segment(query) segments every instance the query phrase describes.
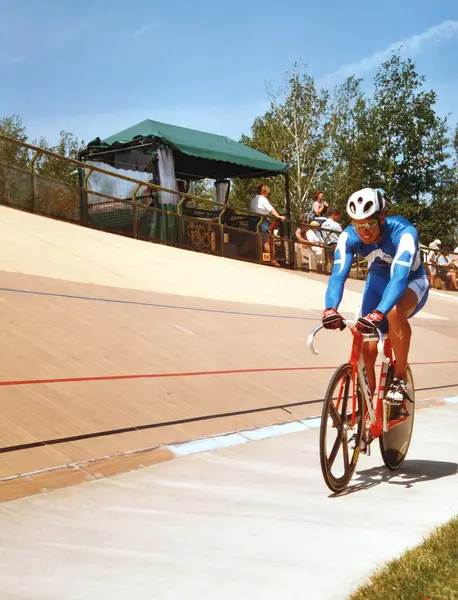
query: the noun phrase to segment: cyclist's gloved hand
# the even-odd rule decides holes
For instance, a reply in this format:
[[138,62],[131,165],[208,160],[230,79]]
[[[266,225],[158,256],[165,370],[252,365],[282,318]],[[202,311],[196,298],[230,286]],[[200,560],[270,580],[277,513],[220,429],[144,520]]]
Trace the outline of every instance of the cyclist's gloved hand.
[[359,318],[356,324],[356,328],[363,333],[373,333],[381,324],[384,317],[384,314],[377,310],[375,310],[365,316]]
[[325,329],[338,329],[343,330],[346,326],[343,318],[338,311],[334,308],[325,309],[322,316],[322,323]]

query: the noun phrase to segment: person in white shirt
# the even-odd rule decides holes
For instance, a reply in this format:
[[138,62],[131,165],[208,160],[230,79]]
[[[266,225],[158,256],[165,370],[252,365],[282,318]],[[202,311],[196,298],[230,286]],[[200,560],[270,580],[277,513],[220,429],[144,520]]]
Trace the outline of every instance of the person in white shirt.
[[331,233],[323,231],[323,235],[325,240],[326,240],[327,246],[336,246],[338,242],[339,235],[337,234],[342,232],[342,227],[339,222],[342,213],[335,209],[330,211],[328,217],[321,226],[321,230],[332,230],[337,233]]
[[439,255],[437,251],[439,251],[441,246],[441,240],[437,239],[429,244],[429,251],[427,255],[427,263],[431,277],[431,287],[435,287],[435,283],[437,272],[436,263]]
[[338,242],[339,235],[342,231],[342,227],[339,222],[341,214],[337,209],[329,210],[329,215],[328,217],[321,226],[321,234],[326,245],[326,251],[325,249],[327,268],[332,268],[334,252]]
[[[263,216],[270,215],[281,221],[285,220],[285,216],[280,216],[279,214],[269,201],[270,193],[270,189],[267,185],[261,184],[256,187],[256,194],[251,201],[250,206],[250,210]],[[261,226],[261,230],[263,234],[264,241],[263,245],[265,253],[269,253],[272,257],[271,262],[274,266],[280,266],[278,262],[275,259],[275,250],[273,244],[271,249],[271,238],[269,222],[265,219]]]
[[313,226],[319,227],[319,223],[313,222],[308,225],[304,223],[300,223],[299,227],[295,230],[295,237],[296,241],[295,246],[296,251],[299,255],[296,254],[298,263],[300,259],[301,265],[306,263],[310,265],[310,256],[312,253],[319,257],[323,256],[323,248],[318,245],[323,243],[315,231],[310,227]]
[[457,275],[453,258],[449,254],[450,248],[446,246],[443,246],[440,254],[437,260],[437,265],[442,268],[442,276],[444,281],[448,281],[450,285],[453,290],[458,291]]

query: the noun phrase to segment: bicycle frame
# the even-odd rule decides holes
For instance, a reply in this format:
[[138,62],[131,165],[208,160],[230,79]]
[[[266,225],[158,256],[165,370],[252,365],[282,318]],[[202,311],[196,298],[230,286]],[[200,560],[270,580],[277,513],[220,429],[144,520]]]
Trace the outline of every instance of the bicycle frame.
[[[351,427],[356,424],[356,415],[358,378],[360,383],[368,416],[370,421],[369,431],[372,438],[376,438],[385,432],[404,421],[406,417],[388,421],[387,414],[387,402],[385,398],[385,386],[389,368],[393,363],[393,355],[389,338],[377,329],[376,333],[378,337],[377,348],[382,358],[382,362],[374,404],[364,370],[363,349],[363,344],[373,340],[373,337],[363,334],[356,329],[356,321],[345,320],[345,323],[349,328],[353,336],[352,348],[349,362],[353,368],[352,410]],[[321,323],[308,336],[308,346],[314,354],[318,354],[313,344],[313,337],[324,327]],[[336,405],[338,409],[343,390],[341,385]]]

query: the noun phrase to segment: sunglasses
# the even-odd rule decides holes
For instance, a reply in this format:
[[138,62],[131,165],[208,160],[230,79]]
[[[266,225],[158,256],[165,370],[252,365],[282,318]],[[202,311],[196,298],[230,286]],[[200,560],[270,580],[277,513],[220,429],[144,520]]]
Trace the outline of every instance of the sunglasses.
[[372,220],[365,223],[356,223],[352,220],[353,227],[354,225],[355,230],[366,230],[374,228],[378,225],[378,220]]

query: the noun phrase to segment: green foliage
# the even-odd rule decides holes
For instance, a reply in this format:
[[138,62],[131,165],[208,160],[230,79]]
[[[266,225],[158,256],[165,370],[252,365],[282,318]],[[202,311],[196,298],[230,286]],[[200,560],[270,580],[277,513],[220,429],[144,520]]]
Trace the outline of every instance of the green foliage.
[[[450,166],[452,142],[447,121],[436,113],[436,92],[424,89],[424,77],[419,74],[411,59],[402,60],[399,52],[393,52],[390,58],[381,65],[374,78],[374,90],[370,98],[361,89],[361,79],[350,77],[330,93],[317,90],[314,80],[298,62],[288,74],[285,87],[275,96],[270,93],[270,107],[264,115],[255,119],[250,136],[242,136],[241,142],[290,164],[292,216],[297,219],[303,218],[310,208],[313,189],[320,188],[331,206],[344,209],[348,196],[356,189],[367,186],[381,186],[394,198],[390,213],[405,216],[417,226],[423,243],[428,243],[438,235],[450,240],[455,236],[458,224],[457,197],[457,169]],[[254,181],[235,182],[231,203],[245,207],[254,193]],[[284,177],[277,177],[265,182],[272,188],[272,202],[278,210],[285,211]],[[458,127],[454,136],[454,147],[458,158]]]
[[[28,150],[21,146],[0,140],[0,163],[18,167],[28,168],[30,159]],[[13,139],[23,142],[27,141],[26,129],[21,118],[14,114],[13,116],[0,118],[0,134]]]
[[[52,156],[45,154],[41,154],[36,162],[35,168],[37,173],[41,175],[69,183],[78,184],[78,170],[73,164]],[[33,144],[60,156],[78,160],[78,150],[81,145],[78,140],[70,133],[63,131],[60,134],[60,141],[54,146],[50,146],[44,138],[34,142]]]
[[[29,142],[25,126],[20,116],[15,115],[7,117],[0,118],[0,134],[23,143],[30,143],[60,156],[74,159],[78,159],[78,150],[82,144],[70,133],[62,131],[59,142],[54,146],[50,146],[48,142],[43,138]],[[35,170],[38,174],[69,183],[78,183],[78,175],[75,166],[60,159],[41,153],[35,163]],[[0,162],[13,166],[27,169],[31,168],[31,159],[34,153],[20,145],[0,140]]]
[[[329,95],[325,90],[318,91],[312,77],[305,72],[305,67],[297,62],[291,71],[286,74],[286,84],[274,93],[269,93],[270,107],[264,115],[254,120],[251,137],[243,136],[240,141],[290,165],[290,184],[292,215],[296,218],[303,218],[310,207],[310,197],[325,163],[326,133],[326,109]],[[284,178],[276,177],[264,182],[271,188],[271,200],[278,211],[285,213],[286,203]],[[236,182],[233,199],[240,202],[252,195],[256,182]]]
[[351,76],[343,84],[335,88],[330,102],[326,132],[328,144],[326,152],[326,168],[320,179],[320,187],[331,206],[344,211],[348,196],[356,189],[361,186],[364,178],[363,167],[368,156],[368,138],[362,134],[368,129],[366,124],[368,108],[366,99],[361,90],[361,80]]
[[375,88],[367,123],[373,144],[371,155],[376,160],[366,168],[366,178],[371,185],[381,185],[398,201],[400,206],[412,206],[418,209],[427,194],[432,194],[438,185],[444,163],[450,156],[447,150],[450,141],[447,136],[446,119],[439,118],[435,111],[436,95],[434,91],[426,91],[422,89],[424,78],[417,73],[413,62],[409,59],[402,61],[398,53],[393,53],[391,59],[382,64],[375,77]]
[[187,206],[205,210],[210,210],[214,209],[214,205],[212,201],[213,193],[213,182],[207,178],[202,180],[198,180],[193,182],[189,193],[204,199],[200,202],[196,200],[190,200],[187,204]]

